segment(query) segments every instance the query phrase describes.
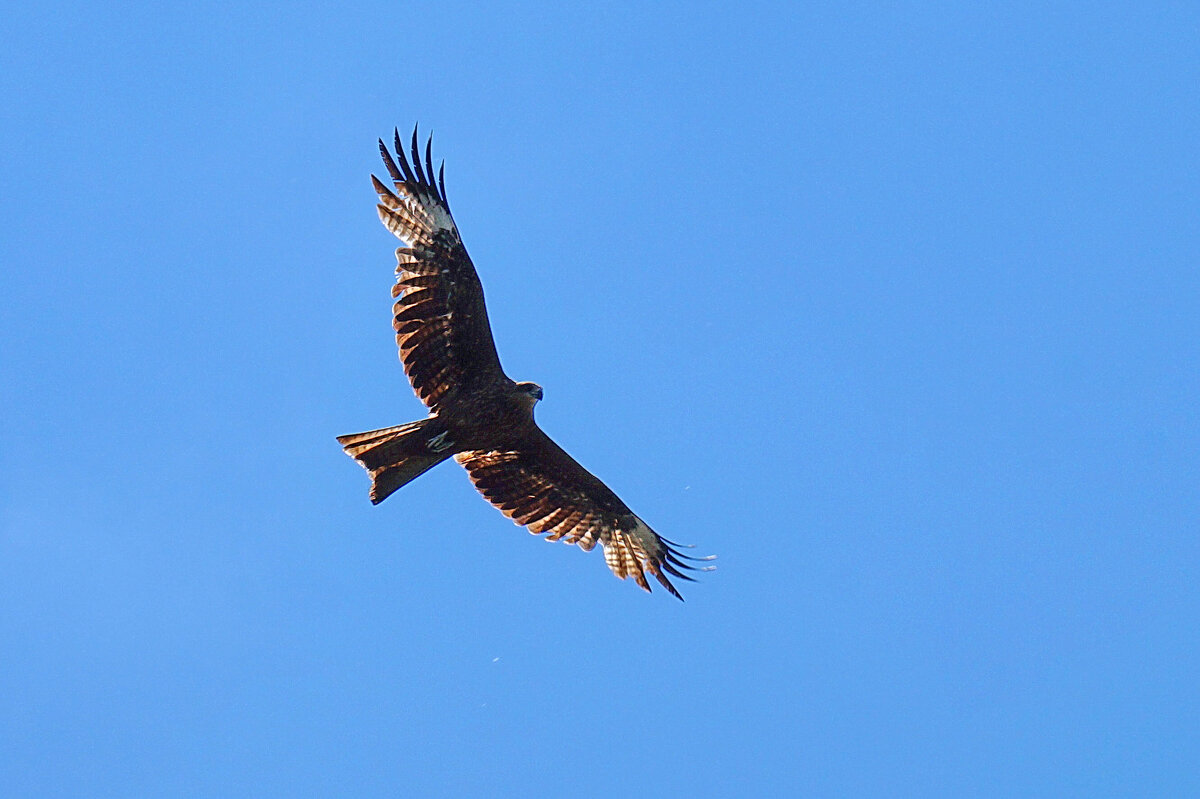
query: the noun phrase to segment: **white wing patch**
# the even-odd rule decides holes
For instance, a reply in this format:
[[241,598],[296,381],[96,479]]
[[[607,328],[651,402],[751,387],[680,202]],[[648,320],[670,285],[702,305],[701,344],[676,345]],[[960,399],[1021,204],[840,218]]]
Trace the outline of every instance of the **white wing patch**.
[[423,166],[418,146],[417,131],[414,127],[411,145],[411,164],[406,156],[397,130],[395,138],[396,161],[382,140],[379,143],[380,151],[395,188],[395,194],[372,175],[373,184],[380,197],[379,215],[382,221],[396,236],[412,246],[433,244],[439,233],[446,232],[452,234],[451,243],[461,243],[446,200],[441,170],[435,176],[431,155],[432,137],[427,141]]
[[451,216],[438,200],[432,200],[426,196],[420,204],[421,209],[425,212],[434,230],[452,231],[457,238],[457,231],[456,226]]
[[380,192],[378,210],[380,220],[393,234],[410,246],[432,246],[438,233],[444,231],[451,235],[454,242],[461,241],[452,217],[439,200],[427,196],[422,192],[409,193],[407,185],[396,182],[396,193]]

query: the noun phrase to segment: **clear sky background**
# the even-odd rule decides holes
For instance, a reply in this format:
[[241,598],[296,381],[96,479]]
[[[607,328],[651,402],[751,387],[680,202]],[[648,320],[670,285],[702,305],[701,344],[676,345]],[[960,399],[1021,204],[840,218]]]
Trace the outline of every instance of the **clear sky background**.
[[[6,11],[1,52],[0,487],[0,789],[4,796],[757,796],[1179,796],[1200,793],[1200,226],[1200,10],[1192,3],[834,3],[831,4],[415,5],[30,4]],[[366,476],[333,437],[422,417],[398,364],[390,324],[394,240],[377,221],[368,173],[380,171],[375,139],[418,122],[435,131],[452,207],[483,281],[505,370],[546,387],[538,422],[662,534],[719,556],[719,570],[683,587],[687,603],[613,579],[600,555],[532,538],[485,503],[450,463],[373,508]]]

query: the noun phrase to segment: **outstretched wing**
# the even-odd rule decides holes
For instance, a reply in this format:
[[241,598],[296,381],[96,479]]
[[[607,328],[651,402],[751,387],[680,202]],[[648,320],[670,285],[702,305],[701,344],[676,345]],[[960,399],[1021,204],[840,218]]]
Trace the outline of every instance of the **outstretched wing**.
[[464,452],[455,456],[482,495],[507,516],[534,534],[547,533],[547,540],[561,540],[589,551],[599,542],[603,548],[607,564],[618,578],[632,577],[645,591],[651,590],[645,574],[652,574],[673,596],[683,599],[666,575],[693,581],[682,569],[697,570],[683,561],[710,559],[686,557],[634,514],[607,486],[578,463],[535,425],[522,442],[508,449]]
[[418,397],[434,412],[460,390],[504,379],[487,316],[481,283],[450,213],[444,186],[444,162],[435,185],[429,137],[422,166],[415,127],[411,144],[412,163],[406,158],[397,132],[394,140],[399,167],[381,139],[380,152],[394,185],[395,192],[372,175],[373,186],[379,195],[378,213],[383,224],[408,246],[397,249],[397,282],[394,288],[394,327],[404,369]]

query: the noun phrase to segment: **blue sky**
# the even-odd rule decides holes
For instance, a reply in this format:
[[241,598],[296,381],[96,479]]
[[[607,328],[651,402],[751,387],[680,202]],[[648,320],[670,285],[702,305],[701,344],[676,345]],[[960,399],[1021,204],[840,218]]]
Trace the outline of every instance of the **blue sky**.
[[[1200,793],[1200,543],[1200,301],[1199,12],[1189,4],[710,4],[237,6],[46,4],[8,11],[0,63],[4,313],[0,315],[0,768],[6,796],[607,796],[611,795],[1030,796],[1179,795]],[[482,278],[506,371],[546,387],[538,422],[665,536],[719,555],[719,570],[684,588],[686,604],[614,580],[598,555],[529,537],[477,497],[459,468],[448,463],[372,508],[364,472],[341,452],[333,436],[421,417],[397,361],[389,322],[394,240],[377,222],[368,174],[380,171],[375,138],[418,121],[433,130],[455,216]]]

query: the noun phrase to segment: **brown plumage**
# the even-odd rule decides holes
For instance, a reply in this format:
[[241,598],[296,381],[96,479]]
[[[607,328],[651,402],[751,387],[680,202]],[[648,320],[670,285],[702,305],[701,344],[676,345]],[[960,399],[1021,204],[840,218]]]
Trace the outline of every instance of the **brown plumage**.
[[607,486],[578,463],[542,431],[534,420],[534,406],[542,397],[542,388],[534,383],[512,381],[501,368],[486,311],[482,287],[453,220],[446,197],[442,166],[435,179],[429,138],[422,162],[415,127],[408,161],[397,131],[394,145],[399,164],[381,140],[379,149],[395,190],[372,175],[381,222],[408,246],[398,248],[393,323],[402,364],[416,394],[432,413],[426,420],[337,438],[345,450],[366,468],[372,479],[370,499],[375,504],[451,455],[464,467],[481,495],[515,522],[550,540],[562,540],[590,551],[599,542],[611,570],[620,578],[631,577],[649,592],[648,572],[673,595],[682,599],[667,575],[692,580],[683,570],[697,569],[684,562],[709,560],[685,556],[636,516]]

